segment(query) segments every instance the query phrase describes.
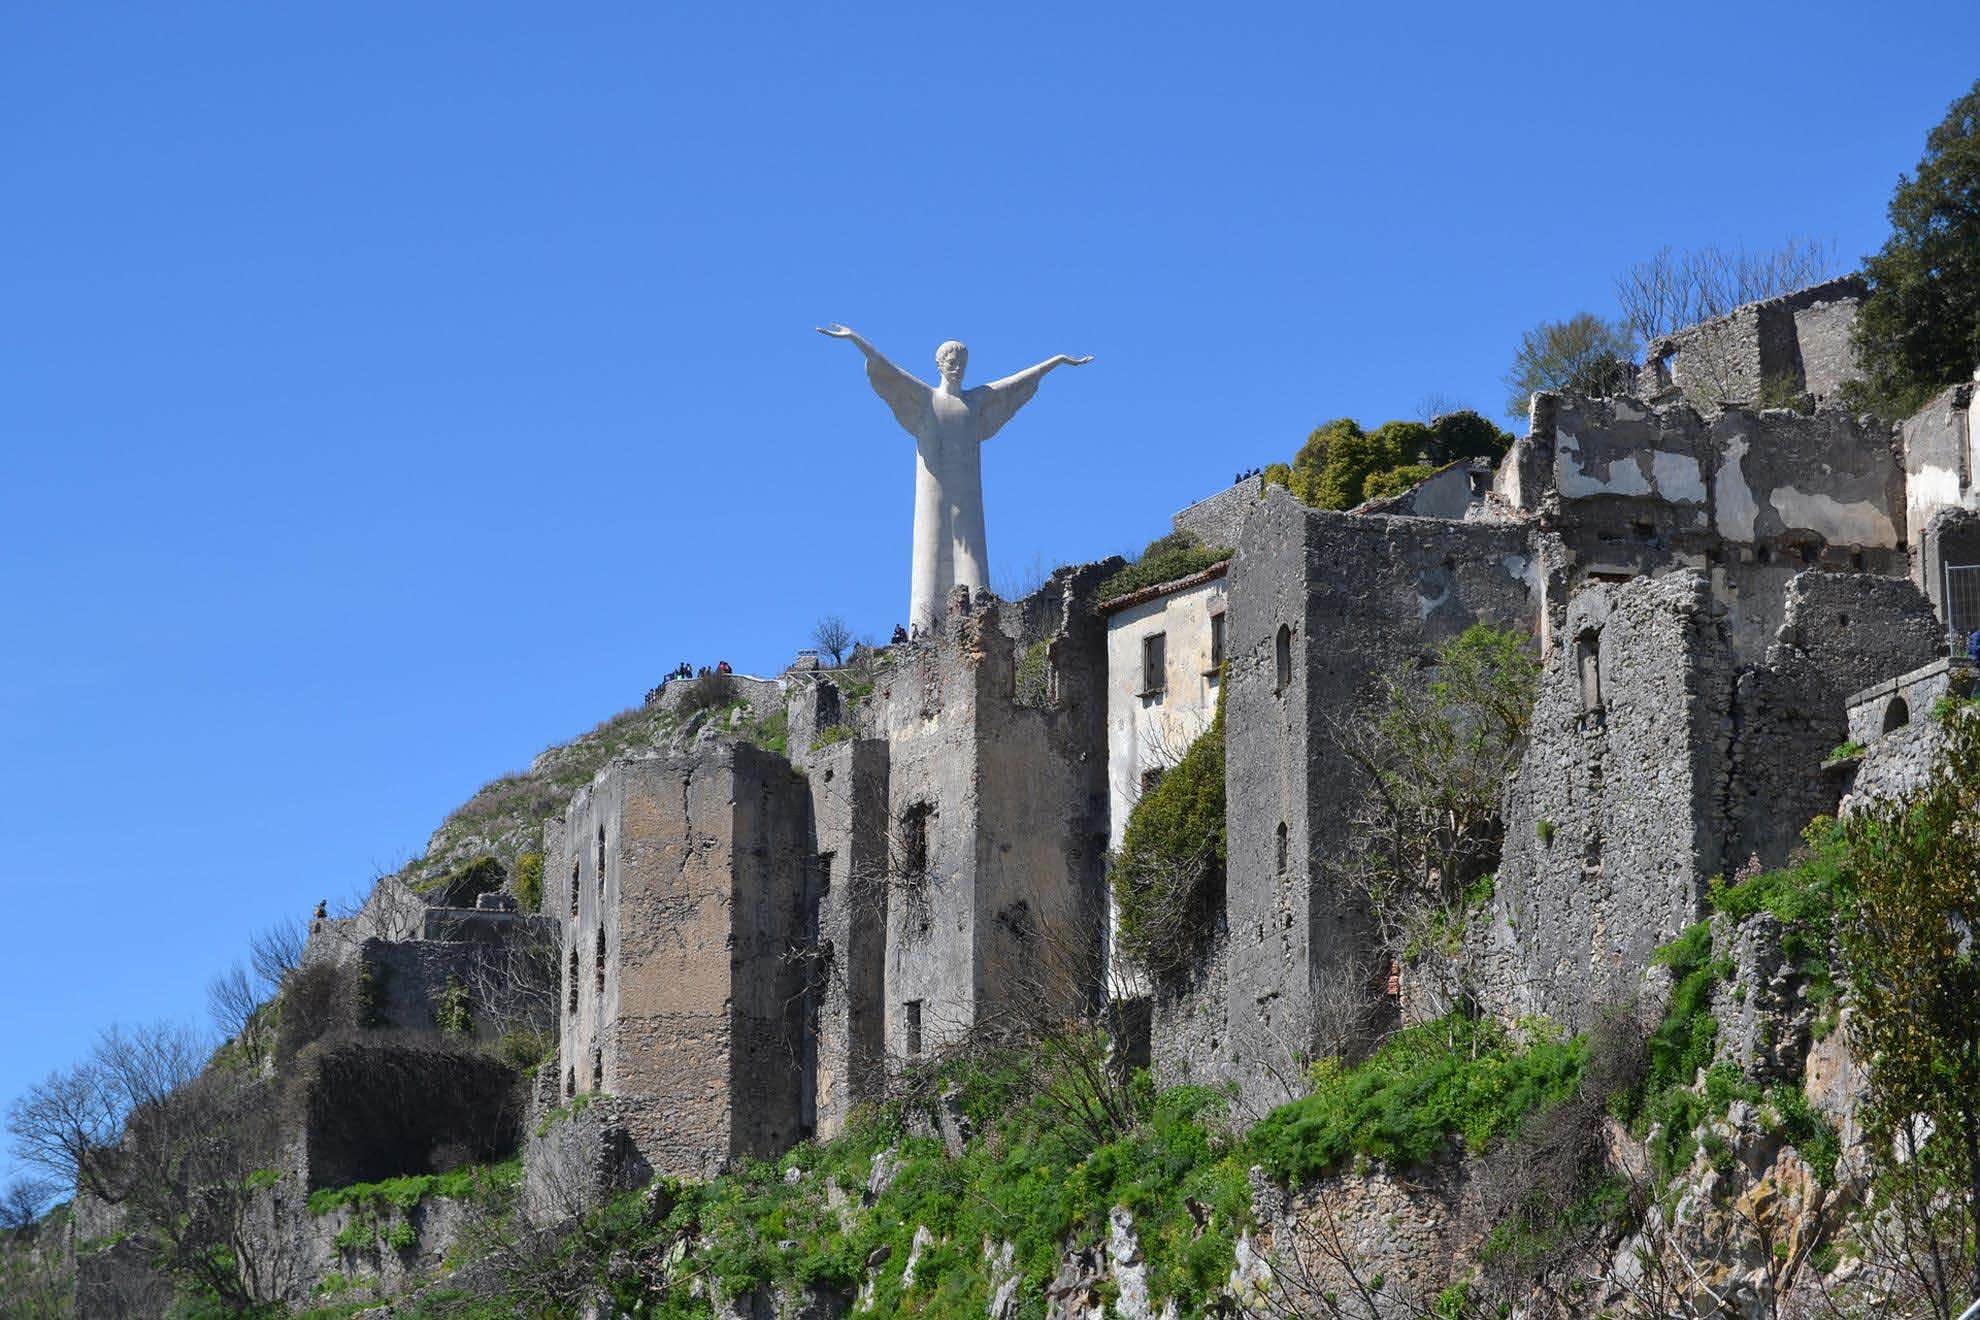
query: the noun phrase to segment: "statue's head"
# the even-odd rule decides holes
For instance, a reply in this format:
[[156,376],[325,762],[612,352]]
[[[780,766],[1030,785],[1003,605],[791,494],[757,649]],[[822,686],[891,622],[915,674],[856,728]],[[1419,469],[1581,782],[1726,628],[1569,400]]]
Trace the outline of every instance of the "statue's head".
[[941,378],[952,387],[960,385],[967,364],[968,350],[961,341],[949,340],[941,344],[936,350],[935,358]]

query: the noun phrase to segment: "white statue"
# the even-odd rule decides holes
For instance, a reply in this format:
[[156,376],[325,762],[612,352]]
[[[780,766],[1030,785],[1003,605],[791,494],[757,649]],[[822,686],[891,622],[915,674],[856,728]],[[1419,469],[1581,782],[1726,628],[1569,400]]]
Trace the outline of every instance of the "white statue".
[[909,625],[916,633],[933,625],[952,585],[966,585],[975,593],[988,585],[988,564],[982,500],[980,448],[1034,395],[1042,378],[1057,366],[1087,364],[1093,358],[1059,355],[1002,379],[966,390],[961,385],[967,361],[967,347],[951,339],[935,350],[941,382],[932,387],[895,366],[855,331],[836,323],[817,328],[823,335],[850,340],[866,357],[869,382],[918,444]]

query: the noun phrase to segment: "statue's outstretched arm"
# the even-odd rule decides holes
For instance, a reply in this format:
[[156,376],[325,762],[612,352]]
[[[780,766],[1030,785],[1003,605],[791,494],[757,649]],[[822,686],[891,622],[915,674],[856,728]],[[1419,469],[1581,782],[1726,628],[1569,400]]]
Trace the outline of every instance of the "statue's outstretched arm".
[[1046,374],[1060,366],[1082,366],[1094,360],[1091,355],[1077,357],[1061,354],[991,383],[988,388],[999,391],[1028,386],[1026,398]]
[[899,370],[865,338],[850,328],[838,323],[829,323],[824,326],[816,327],[818,332],[829,337],[849,340],[857,347],[869,361],[876,362],[894,370]]
[[888,404],[898,423],[911,434],[919,436],[927,427],[931,387],[896,366],[856,332],[838,323],[831,323],[816,329],[829,337],[851,340],[866,357],[868,379],[875,392]]

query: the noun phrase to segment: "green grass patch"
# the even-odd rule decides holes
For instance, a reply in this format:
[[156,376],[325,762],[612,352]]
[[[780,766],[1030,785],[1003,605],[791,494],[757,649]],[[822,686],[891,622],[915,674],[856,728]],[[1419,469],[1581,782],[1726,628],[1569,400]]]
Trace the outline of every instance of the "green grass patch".
[[311,1192],[308,1203],[309,1213],[320,1217],[341,1208],[406,1211],[427,1197],[462,1198],[484,1189],[511,1190],[521,1185],[521,1162],[519,1157],[489,1165],[469,1165],[441,1174],[413,1175]]
[[1215,564],[1229,559],[1235,552],[1230,548],[1203,545],[1199,539],[1189,533],[1173,532],[1149,543],[1138,559],[1109,577],[1100,585],[1099,596],[1102,603],[1126,596],[1148,587],[1194,575]]
[[1360,1065],[1347,1069],[1332,1061],[1316,1066],[1314,1092],[1277,1110],[1252,1129],[1248,1140],[1252,1156],[1283,1184],[1303,1183],[1332,1170],[1353,1155],[1377,1160],[1398,1168],[1424,1163],[1452,1152],[1456,1142],[1475,1153],[1515,1131],[1526,1114],[1569,1097],[1579,1084],[1586,1062],[1586,1041],[1535,1029],[1531,1042],[1521,1046],[1499,1027],[1452,1017],[1400,1031]]

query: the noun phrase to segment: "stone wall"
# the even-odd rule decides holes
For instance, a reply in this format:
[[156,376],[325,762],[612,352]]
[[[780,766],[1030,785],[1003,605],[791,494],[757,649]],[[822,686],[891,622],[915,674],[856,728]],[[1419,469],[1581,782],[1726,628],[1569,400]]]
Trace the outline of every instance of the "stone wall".
[[511,1155],[518,1146],[524,1099],[517,1071],[488,1054],[410,1035],[364,1032],[353,1036],[327,1039],[300,1054],[288,1093],[299,1138],[298,1171],[306,1188],[339,1187],[404,1175],[428,1173],[460,1163],[484,1163]]
[[1199,501],[1172,515],[1173,531],[1194,535],[1206,546],[1234,547],[1246,512],[1263,496],[1263,478],[1253,476],[1244,478],[1214,495]]
[[1543,395],[1535,398],[1532,427],[1502,464],[1495,491],[1509,510],[1540,514],[1560,537],[1570,565],[1570,582],[1617,581],[1691,567],[1710,573],[1714,595],[1726,605],[1735,646],[1744,661],[1761,663],[1781,624],[1788,581],[1808,566],[1900,577],[1905,573],[1905,473],[1885,436],[1839,410],[1813,414],[1730,408],[1708,419],[1681,403],[1654,407],[1629,399],[1599,400]]
[[1097,990],[1106,832],[1104,629],[1095,609],[1098,585],[1118,565],[1117,561],[1061,571],[1038,594],[1010,604],[953,592],[946,616],[912,643],[892,648],[860,728],[889,746],[888,815],[892,844],[888,872],[885,1041],[889,1056],[910,1057],[954,1040],[973,1025],[1020,1006],[1029,1011],[1041,992],[1088,998]]
[[1736,667],[1729,635],[1702,573],[1685,572],[1661,579],[1589,586],[1567,608],[1562,643],[1546,659],[1525,753],[1505,807],[1506,838],[1479,962],[1482,999],[1500,1017],[1543,1014],[1578,1029],[1603,1005],[1628,998],[1654,950],[1699,918],[1707,876],[1721,870],[1720,784],[1728,739]]
[[1939,643],[1938,625],[1928,602],[1908,580],[1807,570],[1792,579],[1786,598],[1783,625],[1764,665],[1743,671],[1737,683],[1724,801],[1726,866],[1735,869],[1751,858],[1768,867],[1785,864],[1810,819],[1835,812],[1842,781],[1820,769],[1826,757],[1850,735],[1845,710],[1851,692],[1879,676],[1909,669],[1932,657]]
[[1276,489],[1246,519],[1228,580],[1227,811],[1229,838],[1226,1066],[1245,1088],[1244,1104],[1259,1109],[1288,1092],[1326,1024],[1315,1021],[1315,1005],[1342,999],[1342,978],[1380,993],[1364,915],[1324,870],[1346,845],[1343,802],[1355,790],[1349,768],[1335,750],[1331,729],[1367,700],[1378,672],[1419,662],[1437,645],[1482,620],[1528,632],[1537,628],[1540,604],[1525,527],[1321,512]]
[[369,938],[360,946],[358,960],[369,1025],[416,1031],[440,1029],[444,1005],[455,1001],[468,1012],[475,1037],[489,1042],[516,1031],[554,1031],[556,1027],[557,952],[561,944],[561,927],[553,919],[474,910],[430,909],[427,930],[440,937],[394,941]]
[[1650,347],[1651,369],[1645,373],[1656,385],[1672,384],[1697,406],[1712,409],[1724,403],[1752,403],[1768,385],[1805,391],[1823,399],[1832,395],[1856,372],[1851,335],[1858,305],[1867,290],[1860,276],[1850,275],[1738,308],[1724,316],[1685,329]]
[[813,1086],[817,1136],[825,1140],[839,1133],[856,1105],[881,1099],[885,1085],[886,933],[888,928],[889,770],[886,745],[876,740],[853,740],[826,746],[813,756],[808,776],[821,886],[816,937],[811,946],[815,1005]]
[[566,914],[560,1059],[566,1095],[604,1091],[622,1098],[636,1146],[658,1173],[706,1177],[738,1155],[773,1156],[811,1132],[802,1081],[809,967],[803,955],[815,870],[806,786],[783,759],[745,744],[716,742],[689,754],[616,762],[574,797],[566,818],[567,854],[548,863],[576,880],[578,914]]

